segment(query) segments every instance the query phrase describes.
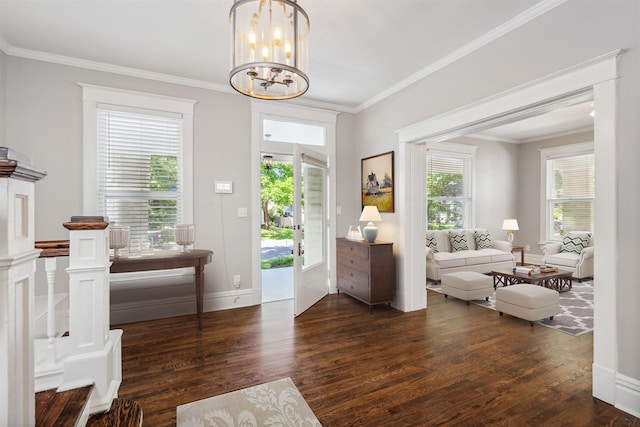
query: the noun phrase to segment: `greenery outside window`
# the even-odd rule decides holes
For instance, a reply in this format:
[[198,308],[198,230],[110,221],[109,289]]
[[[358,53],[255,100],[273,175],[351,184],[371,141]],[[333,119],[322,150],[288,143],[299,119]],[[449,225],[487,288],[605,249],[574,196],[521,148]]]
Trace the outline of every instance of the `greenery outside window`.
[[427,147],[426,164],[427,178],[427,230],[468,228],[473,223],[472,219],[473,195],[472,187],[473,177],[473,155],[471,149],[476,148],[463,146],[454,150],[455,144],[438,144],[445,146],[446,150]]

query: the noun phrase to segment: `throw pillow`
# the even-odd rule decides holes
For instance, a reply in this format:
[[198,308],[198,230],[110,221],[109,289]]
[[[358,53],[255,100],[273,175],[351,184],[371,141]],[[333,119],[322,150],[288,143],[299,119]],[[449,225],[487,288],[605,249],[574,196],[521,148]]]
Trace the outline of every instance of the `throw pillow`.
[[588,242],[591,235],[590,233],[580,233],[568,232],[563,238],[561,249],[561,252],[575,253],[580,254],[581,251],[588,246]]
[[437,240],[436,239],[435,234],[431,232],[426,234],[426,246],[432,249],[433,252],[438,252]]
[[449,231],[449,235],[450,241],[452,248],[452,252],[465,250],[469,250],[469,246],[467,238],[467,231],[455,231],[451,230],[453,231]]
[[491,248],[493,247],[492,243],[492,239],[489,232],[486,231],[474,230],[474,235],[476,244],[476,248],[479,249]]

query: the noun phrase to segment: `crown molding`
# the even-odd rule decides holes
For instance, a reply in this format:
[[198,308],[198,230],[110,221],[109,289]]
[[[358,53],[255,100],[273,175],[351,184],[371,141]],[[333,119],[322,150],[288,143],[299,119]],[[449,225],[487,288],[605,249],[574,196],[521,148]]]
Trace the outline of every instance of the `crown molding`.
[[458,49],[394,85],[356,107],[356,113],[361,111],[373,105],[445,67],[501,37],[562,4],[568,0],[544,0],[510,20],[479,37],[470,43]]
[[[20,48],[15,48],[10,45],[0,37],[0,47],[7,55],[80,68],[117,74],[174,84],[198,88],[231,94],[243,96],[229,86],[195,79],[191,79],[168,74],[154,72],[133,68],[114,65],[95,61],[85,60],[77,58]],[[357,112],[355,108],[342,105],[323,102],[302,98],[297,98],[286,102],[298,105],[329,110],[355,114]]]
[[[293,104],[347,113],[356,114],[445,67],[525,24],[543,14],[566,2],[568,0],[543,0],[530,8],[503,24],[486,33],[475,40],[408,77],[375,96],[355,107],[330,103],[303,98],[287,101]],[[0,47],[7,55],[87,69],[152,80],[232,94],[238,94],[230,86],[205,81],[110,64],[26,49],[13,47],[0,36]]]
[[228,93],[235,93],[233,89],[224,85],[193,79],[186,78],[168,74],[154,72],[100,62],[87,60],[66,56],[20,48],[9,47],[8,55],[29,59],[93,70],[159,81],[163,82],[195,87]]

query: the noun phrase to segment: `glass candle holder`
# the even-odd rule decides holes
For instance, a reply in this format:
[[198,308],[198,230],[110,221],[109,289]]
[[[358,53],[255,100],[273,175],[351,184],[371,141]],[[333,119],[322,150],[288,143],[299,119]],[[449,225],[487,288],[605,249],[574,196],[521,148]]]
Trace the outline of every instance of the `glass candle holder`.
[[182,246],[182,252],[187,252],[187,246],[192,245],[195,240],[195,224],[177,224],[175,227],[175,238],[176,244]]
[[119,258],[120,254],[119,253],[120,249],[127,247],[129,243],[129,226],[124,226],[112,225],[109,230],[109,245],[110,249],[114,249],[114,256]]

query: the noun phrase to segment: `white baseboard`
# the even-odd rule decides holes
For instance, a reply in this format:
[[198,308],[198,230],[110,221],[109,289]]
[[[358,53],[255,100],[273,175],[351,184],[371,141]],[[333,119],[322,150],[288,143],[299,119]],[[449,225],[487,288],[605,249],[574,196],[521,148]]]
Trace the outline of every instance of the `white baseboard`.
[[615,371],[597,364],[593,362],[592,369],[592,388],[593,396],[603,401],[613,405],[615,402]]
[[[123,324],[140,321],[194,314],[196,313],[196,300],[194,295],[192,296],[186,296],[140,301],[130,303],[112,304],[110,312],[112,325]],[[253,305],[253,291],[251,289],[204,294],[203,308],[204,312],[243,307]]]
[[640,381],[620,374],[616,374],[615,393],[615,407],[636,417],[640,418]]
[[605,402],[610,404],[623,411],[640,418],[640,381],[636,379],[620,374],[608,368],[603,367],[594,363],[592,366],[593,378],[592,376],[593,392],[593,396]]

